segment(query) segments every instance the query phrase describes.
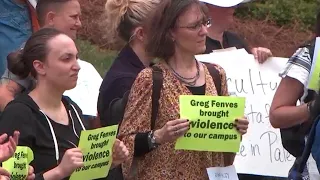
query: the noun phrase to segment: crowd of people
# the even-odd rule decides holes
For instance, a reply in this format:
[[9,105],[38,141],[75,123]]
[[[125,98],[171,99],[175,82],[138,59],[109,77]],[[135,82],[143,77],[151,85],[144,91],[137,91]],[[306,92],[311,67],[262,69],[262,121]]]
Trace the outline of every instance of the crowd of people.
[[[81,8],[78,0],[0,0],[0,11],[4,14],[0,16],[0,71],[1,75],[0,90],[0,163],[12,157],[17,146],[29,146],[34,153],[34,158],[29,167],[28,180],[35,179],[56,180],[68,179],[75,170],[84,165],[81,149],[77,147],[81,131],[114,125],[119,125],[119,133],[113,146],[112,165],[107,177],[103,178],[111,180],[132,179],[208,179],[206,167],[222,167],[232,165],[236,154],[227,152],[211,152],[174,150],[175,142],[190,129],[190,120],[180,118],[179,109],[179,95],[188,95],[228,96],[226,73],[223,68],[216,64],[202,63],[196,60],[195,55],[209,53],[215,50],[232,47],[241,48],[252,54],[259,63],[263,63],[273,54],[269,49],[262,47],[250,47],[236,34],[228,30],[232,23],[235,10],[244,0],[106,0],[104,30],[110,41],[118,40],[125,43],[103,80],[97,104],[97,118],[88,120],[83,114],[80,107],[70,98],[62,94],[77,86],[78,74],[81,69],[79,64],[78,51],[74,41],[77,37],[77,32],[81,27]],[[286,128],[308,121],[309,114],[319,114],[319,98],[299,106],[295,106],[301,96],[306,97],[308,92],[305,87],[311,67],[311,59],[307,48],[301,47],[288,62],[288,66],[282,74],[283,78],[275,96],[270,112],[270,121],[275,128]],[[234,118],[234,125],[240,135],[246,134],[249,124],[246,116]],[[264,180],[281,178],[239,174],[239,180]],[[0,167],[0,179],[10,179],[10,174]],[[307,175],[317,170],[308,165]],[[162,84],[156,87],[155,78]],[[160,92],[156,95],[157,87]]]

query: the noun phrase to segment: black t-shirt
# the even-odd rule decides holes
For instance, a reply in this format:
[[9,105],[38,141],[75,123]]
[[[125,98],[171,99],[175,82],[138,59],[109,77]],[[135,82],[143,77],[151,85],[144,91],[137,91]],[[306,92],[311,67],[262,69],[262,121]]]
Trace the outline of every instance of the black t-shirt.
[[248,46],[246,42],[241,38],[237,35],[231,32],[227,31],[225,31],[223,35],[223,43],[221,44],[218,40],[212,39],[209,37],[207,37],[206,42],[206,49],[205,54],[209,54],[210,53],[214,50],[222,49],[226,48],[235,47],[238,49],[244,48],[248,53],[251,53],[251,51]]

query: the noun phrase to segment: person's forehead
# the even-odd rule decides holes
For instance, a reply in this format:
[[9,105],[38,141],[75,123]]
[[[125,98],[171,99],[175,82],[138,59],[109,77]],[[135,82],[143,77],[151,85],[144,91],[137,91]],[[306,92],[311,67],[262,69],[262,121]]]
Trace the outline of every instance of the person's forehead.
[[77,53],[77,48],[76,48],[73,40],[67,36],[63,34],[56,36],[49,40],[48,45],[49,50],[54,54],[61,55],[67,53],[68,53],[72,54]]
[[202,9],[199,4],[194,4],[190,5],[178,18],[178,21],[195,21],[201,19],[203,19],[204,15],[204,13]]
[[62,4],[60,8],[58,8],[58,11],[62,13],[81,13],[81,10],[79,2],[76,0],[72,0],[67,2],[66,2]]

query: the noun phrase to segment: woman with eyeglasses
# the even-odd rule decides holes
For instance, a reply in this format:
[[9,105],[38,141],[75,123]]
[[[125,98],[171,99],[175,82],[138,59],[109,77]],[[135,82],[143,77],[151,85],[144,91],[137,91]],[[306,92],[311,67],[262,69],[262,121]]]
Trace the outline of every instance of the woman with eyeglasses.
[[262,47],[249,48],[248,44],[241,38],[236,34],[232,32],[228,31],[233,22],[235,9],[242,3],[248,2],[248,0],[229,0],[225,1],[219,0],[199,0],[203,2],[207,5],[209,11],[209,15],[214,23],[214,26],[212,26],[208,29],[208,33],[206,43],[207,47],[205,53],[210,53],[214,50],[227,48],[231,47],[235,47],[238,49],[244,48],[248,53],[252,53],[257,61],[261,63],[265,62],[268,58],[272,56],[272,54],[270,50],[266,48]]
[[[211,24],[206,15],[206,7],[201,4],[198,0],[163,0],[154,13],[150,15],[150,20],[148,32],[150,32],[147,45],[147,52],[161,60],[154,66],[162,70],[163,82],[159,100],[159,106],[154,131],[151,130],[152,98],[153,89],[152,68],[146,68],[139,74],[131,89],[123,121],[121,125],[119,135],[125,144],[130,150],[129,159],[122,164],[123,172],[125,179],[137,179],[141,180],[160,179],[166,180],[177,179],[209,179],[205,168],[212,167],[232,165],[235,155],[234,153],[212,152],[203,152],[180,150],[174,150],[176,140],[187,132],[190,124],[189,120],[180,118],[179,109],[179,95],[202,95],[217,96],[219,92],[214,84],[214,80],[209,71],[209,65],[207,66],[195,59],[195,55],[204,52],[206,48],[205,44],[207,33],[207,28]],[[218,72],[221,79],[221,95],[228,96],[226,81],[226,75],[223,69],[217,65],[212,65]],[[240,116],[234,123],[241,136],[247,132],[248,121]],[[143,138],[142,133],[149,134]]]

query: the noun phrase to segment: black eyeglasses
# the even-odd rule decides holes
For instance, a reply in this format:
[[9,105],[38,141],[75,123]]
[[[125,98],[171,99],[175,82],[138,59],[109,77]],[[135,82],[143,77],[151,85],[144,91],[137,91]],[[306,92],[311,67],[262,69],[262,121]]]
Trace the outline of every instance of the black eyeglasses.
[[212,22],[211,18],[209,18],[202,21],[199,21],[199,22],[193,25],[185,26],[178,26],[178,28],[185,28],[196,31],[199,31],[202,27],[203,26],[207,27],[207,28],[211,26],[212,25],[211,21]]

